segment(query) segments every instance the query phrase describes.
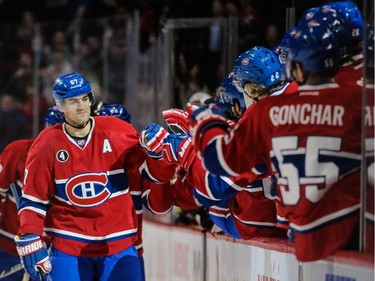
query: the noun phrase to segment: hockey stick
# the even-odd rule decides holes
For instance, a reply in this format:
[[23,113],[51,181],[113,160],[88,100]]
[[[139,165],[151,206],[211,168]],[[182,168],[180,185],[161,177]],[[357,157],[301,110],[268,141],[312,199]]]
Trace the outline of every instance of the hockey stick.
[[3,270],[0,274],[0,279],[2,279],[19,271],[23,269],[22,265],[21,264],[20,262],[19,264],[17,264],[7,269]]
[[[21,270],[23,270],[23,267],[21,263],[19,263],[7,269],[3,270],[0,274],[0,280],[13,274]],[[42,275],[40,272],[38,273],[40,281],[52,281],[52,279],[49,274]],[[29,278],[25,279],[25,278],[22,280],[29,280]]]
[[13,196],[15,199],[17,207],[19,206],[20,200],[19,193],[18,193],[16,185],[13,183],[11,184],[10,185],[10,189],[13,195]]
[[40,280],[43,281],[53,281],[49,273],[42,275],[43,274],[39,271],[38,270],[38,275]]
[[[23,269],[23,267],[21,263],[19,263],[7,269],[3,270],[0,274],[0,279],[2,279],[15,273]],[[19,205],[19,196],[15,184],[11,184],[10,187],[11,190],[16,202],[17,206]]]

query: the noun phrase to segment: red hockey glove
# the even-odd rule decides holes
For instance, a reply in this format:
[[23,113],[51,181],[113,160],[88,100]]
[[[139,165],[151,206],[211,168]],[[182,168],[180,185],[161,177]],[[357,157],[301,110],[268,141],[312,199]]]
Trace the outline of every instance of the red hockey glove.
[[189,115],[187,111],[184,111],[180,109],[172,108],[173,109],[169,109],[162,112],[164,118],[168,126],[168,128],[172,133],[176,134],[180,133],[187,134],[189,131]]

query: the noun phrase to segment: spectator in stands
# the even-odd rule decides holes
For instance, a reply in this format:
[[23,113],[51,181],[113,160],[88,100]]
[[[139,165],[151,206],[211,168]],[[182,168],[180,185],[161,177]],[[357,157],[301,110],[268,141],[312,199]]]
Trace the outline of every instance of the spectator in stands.
[[139,0],[138,3],[138,8],[140,15],[140,50],[143,52],[147,50],[155,40],[156,34],[156,25],[157,21],[154,8],[152,6],[150,2],[150,1],[143,0]]
[[4,91],[5,92],[13,96],[16,101],[21,104],[25,101],[27,97],[26,90],[26,85],[29,81],[33,79],[32,73],[33,71],[33,56],[31,52],[22,52],[19,56],[18,67],[12,75],[6,85]]
[[29,137],[28,133],[28,129],[29,125],[25,117],[16,105],[17,103],[13,96],[6,94],[0,96],[0,153],[7,144],[15,140]]
[[21,111],[26,118],[29,125],[29,131],[30,137],[33,133],[31,129],[32,129],[34,122],[34,104],[35,96],[33,95],[37,95],[38,109],[38,114],[37,112],[38,117],[37,120],[36,119],[38,131],[42,128],[44,127],[44,117],[47,112],[48,107],[46,99],[41,93],[40,91],[36,91],[35,87],[34,82],[35,81],[31,80],[26,83],[26,90],[25,88],[26,95],[26,99],[22,105]]
[[73,68],[91,79],[91,80],[99,82],[101,77],[102,61],[100,53],[100,48],[101,48],[98,37],[93,35],[88,37],[84,42],[80,43],[76,50],[75,50],[74,54],[72,58],[72,62]]
[[204,63],[196,62],[192,64],[188,70],[187,84],[186,91],[185,93],[180,93],[180,102],[183,104],[187,104],[189,100],[189,99],[194,93],[199,92],[204,92],[209,93],[210,91],[208,87],[207,83],[209,83],[204,80],[204,75],[202,70],[203,66]]
[[52,60],[51,64],[47,65],[42,72],[43,94],[49,106],[54,106],[54,101],[50,94],[52,90],[53,80],[54,82],[55,77],[61,76],[65,73],[69,73],[73,71],[73,67],[69,60],[65,56],[65,54],[63,50],[56,49],[52,51]]
[[112,36],[109,38],[108,45],[108,55],[107,59],[109,72],[107,73],[108,83],[108,95],[107,102],[110,103],[122,104],[124,99],[125,91],[125,84],[124,80],[125,74],[124,70],[125,60],[125,47],[123,43],[122,36],[124,29],[116,27],[113,32]]
[[280,41],[282,36],[279,26],[275,24],[268,24],[265,31],[265,42],[264,46],[268,48],[271,48],[278,44]]
[[16,41],[17,47],[20,51],[21,52],[30,52],[33,50],[33,46],[32,46],[35,33],[35,18],[33,12],[30,10],[26,10],[22,13],[22,17],[20,25],[17,27],[16,32]]
[[239,11],[238,36],[239,34],[239,49],[240,51],[244,49],[246,50],[255,45],[259,42],[259,28],[261,17],[260,12],[256,9],[252,3],[252,0],[240,0],[239,3],[240,6]]
[[[220,26],[220,21],[218,21],[218,22],[210,27],[209,47],[210,51],[216,54],[219,54],[221,50],[222,46],[222,28],[224,28]],[[220,20],[224,17],[224,6],[221,0],[213,0],[211,4],[211,10],[212,14],[211,16]]]

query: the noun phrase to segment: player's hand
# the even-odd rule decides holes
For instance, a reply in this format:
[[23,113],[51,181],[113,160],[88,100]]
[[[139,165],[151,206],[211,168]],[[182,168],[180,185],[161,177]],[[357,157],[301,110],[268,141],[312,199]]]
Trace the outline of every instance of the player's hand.
[[180,133],[187,134],[189,133],[189,113],[186,111],[180,109],[172,108],[173,109],[169,109],[162,112],[164,118],[168,126],[168,128],[172,133],[176,134]]
[[40,278],[40,274],[44,275],[50,273],[52,269],[52,265],[49,259],[47,251],[43,244],[43,242],[39,236],[35,234],[28,234],[23,236],[16,236],[15,239],[16,247],[21,260],[21,262],[26,272],[34,279],[39,280]]
[[149,155],[150,156],[154,158],[161,158],[162,156],[162,147],[163,139],[169,134],[166,129],[157,124],[152,123],[148,125],[144,128],[144,129],[139,136],[139,142],[142,147],[146,149]]
[[226,114],[223,108],[214,104],[213,106],[204,106],[194,111],[191,116],[190,120],[190,124],[189,131],[192,138],[194,144],[198,143],[199,137],[200,139],[204,132],[210,128],[215,127],[219,127],[225,130],[229,127],[229,119],[225,118]]
[[169,134],[163,141],[163,149],[162,151],[163,159],[171,163],[179,164],[184,170],[188,171],[188,170],[196,155],[195,151],[192,144],[192,140],[190,136],[186,134]]

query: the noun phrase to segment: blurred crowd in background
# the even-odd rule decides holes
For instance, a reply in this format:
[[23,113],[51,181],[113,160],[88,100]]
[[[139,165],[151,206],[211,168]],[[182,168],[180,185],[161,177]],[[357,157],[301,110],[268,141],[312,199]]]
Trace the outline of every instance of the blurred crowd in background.
[[[175,18],[236,18],[238,23],[238,44],[237,55],[256,45],[272,48],[279,43],[287,28],[286,10],[294,6],[296,19],[300,17],[307,8],[324,4],[330,1],[301,1],[243,0],[210,0],[206,1],[188,0],[137,0],[127,1],[105,0],[39,0],[35,1],[4,0],[0,2],[0,26],[1,30],[0,47],[0,153],[7,144],[16,139],[32,137],[33,107],[35,100],[34,91],[38,91],[39,128],[42,128],[43,117],[49,106],[53,105],[51,90],[53,82],[56,77],[69,72],[78,71],[94,82],[102,80],[102,40],[98,35],[101,27],[90,23],[102,18],[109,18],[115,21],[117,16],[138,11],[140,22],[140,35],[139,42],[141,52],[146,52],[161,32],[166,21]],[[176,40],[176,48],[178,56],[176,63],[176,91],[175,106],[182,108],[190,95],[201,90],[212,95],[226,73],[221,67],[220,56],[221,49],[220,38],[214,29],[206,29],[189,37],[191,30],[186,30]],[[123,47],[122,36],[115,31],[108,41],[110,55],[109,60],[114,62],[110,68],[112,75],[110,86],[111,95],[107,96],[105,103],[122,103],[122,82],[124,74],[121,68],[124,59],[122,55]],[[49,28],[44,28],[41,36],[42,42],[35,42],[35,23],[48,24]],[[75,30],[82,21],[86,23],[85,38],[81,38],[78,46]],[[38,61],[39,79],[35,80],[34,72],[35,66],[35,44],[39,44],[40,50]],[[358,6],[362,8],[362,1],[357,1]]]

